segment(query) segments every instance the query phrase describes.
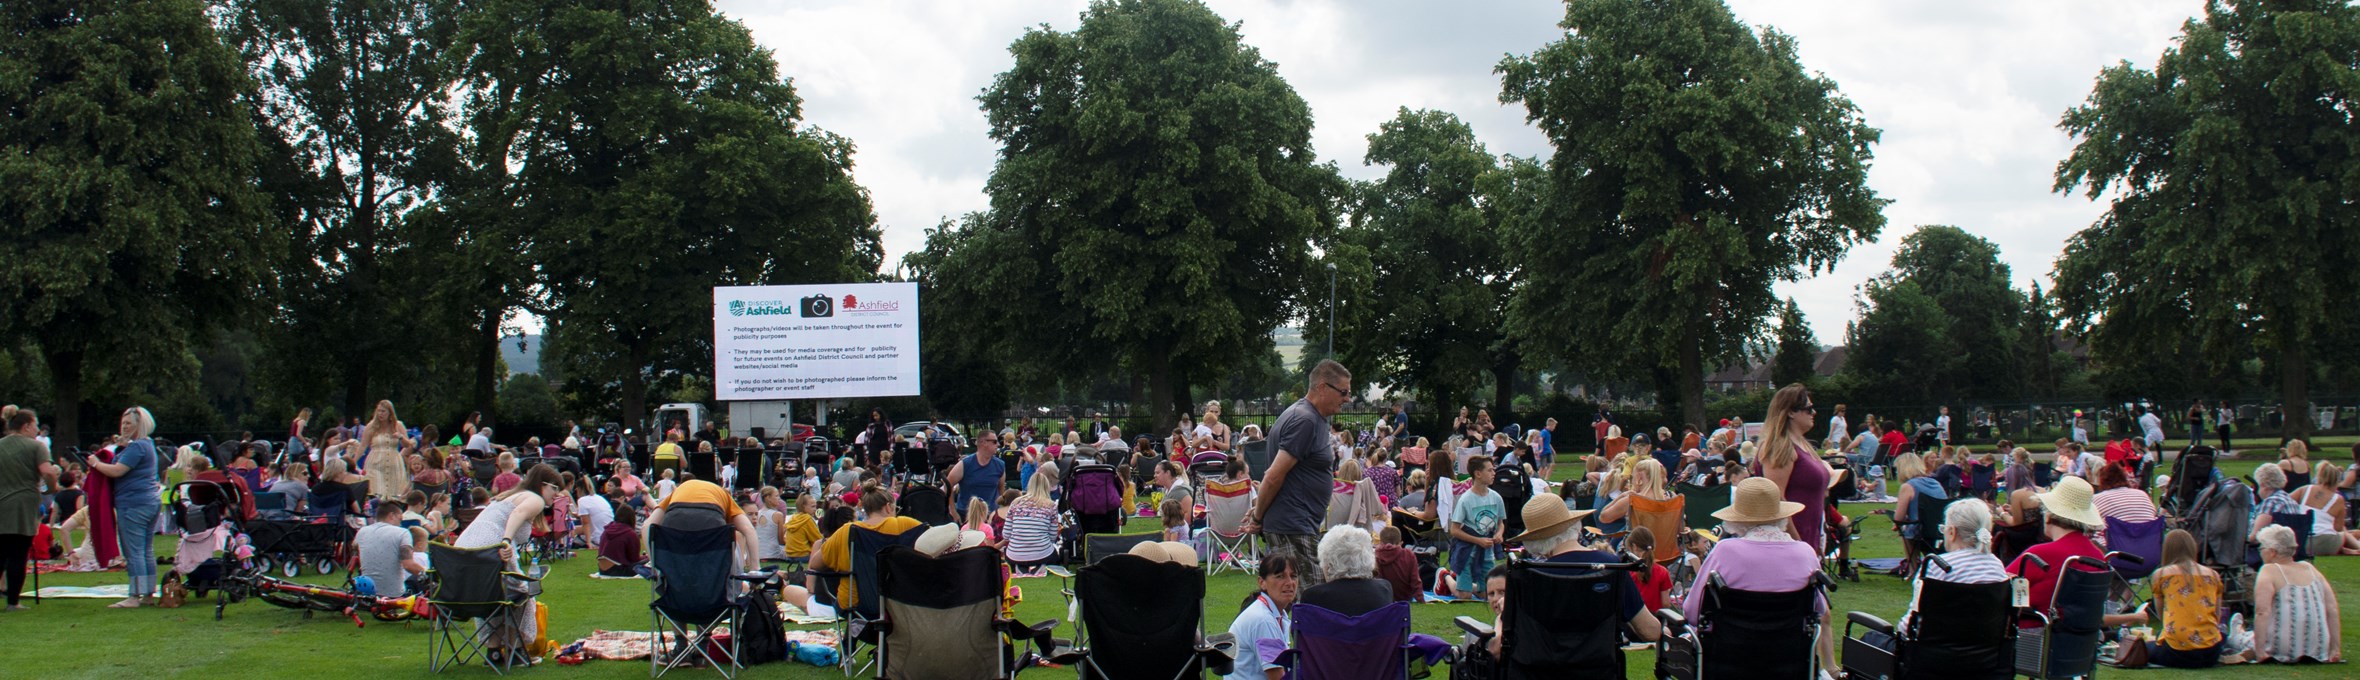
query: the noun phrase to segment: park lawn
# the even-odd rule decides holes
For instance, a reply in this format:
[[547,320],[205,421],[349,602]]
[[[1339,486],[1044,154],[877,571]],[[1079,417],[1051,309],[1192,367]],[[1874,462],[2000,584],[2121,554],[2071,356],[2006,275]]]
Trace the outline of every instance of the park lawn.
[[[257,677],[274,678],[368,677],[373,679],[426,677],[427,624],[371,622],[363,629],[342,618],[305,615],[252,600],[230,607],[223,621],[214,621],[209,600],[176,610],[109,610],[101,600],[49,600],[28,611],[0,614],[0,636],[8,640],[5,666],[8,677],[57,678]],[[570,641],[596,630],[649,630],[648,588],[642,582],[589,579],[590,559],[586,554],[557,564],[545,586],[555,638]],[[1907,583],[1889,576],[1864,575],[1862,583],[1843,582],[1831,596],[1835,609],[1869,611],[1893,621],[1906,608]],[[2129,671],[2160,678],[2204,675],[2264,678],[2339,678],[2360,675],[2355,666],[2270,666],[2202,671]],[[1206,613],[1210,630],[1224,630],[1253,589],[1253,577],[1232,572],[1209,578]],[[1477,603],[1417,605],[1412,616],[1414,629],[1456,642],[1459,636],[1450,619],[1463,614],[1489,620],[1489,609]],[[1846,504],[1845,514],[1865,518],[1856,557],[1894,557],[1901,551],[1888,520],[1866,514],[1883,504]],[[595,661],[570,667],[547,662],[522,674],[552,678],[642,678],[648,671],[645,663]],[[1018,615],[1025,620],[1066,617],[1056,578],[1019,579],[1026,594]],[[2337,557],[2320,561],[2343,603],[2360,601],[2360,559]],[[748,669],[757,678],[841,678],[835,671],[788,662]],[[123,582],[119,574],[53,574],[42,577],[43,585],[94,585]],[[1631,678],[1651,677],[1653,653],[1636,651],[1628,656]],[[2345,608],[2345,646],[2353,646],[2360,615]],[[1072,668],[1028,670],[1025,678],[1072,678]],[[2228,472],[2243,475],[2257,463],[2245,461],[2228,463]],[[454,676],[490,676],[479,667],[446,671]],[[326,583],[341,582],[341,577],[304,576],[302,580]],[[683,669],[684,677],[707,677],[708,670]],[[1146,522],[1134,521],[1132,530],[1152,530]],[[1557,476],[1569,476],[1574,466],[1563,465]],[[169,552],[171,543],[159,540],[159,550]]]

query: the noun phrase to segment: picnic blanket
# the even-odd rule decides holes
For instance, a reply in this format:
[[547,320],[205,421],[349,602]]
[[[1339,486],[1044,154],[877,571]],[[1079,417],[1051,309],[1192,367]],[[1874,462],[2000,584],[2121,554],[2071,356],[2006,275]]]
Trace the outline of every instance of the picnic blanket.
[[[566,647],[568,652],[577,652],[586,659],[626,661],[647,659],[652,653],[654,633],[643,631],[618,631],[594,630],[590,636],[577,640]],[[834,630],[813,631],[785,631],[786,642],[796,645],[814,645],[831,649],[838,643]]]
[[36,593],[38,597],[45,599],[53,598],[60,599],[106,599],[119,600],[129,597],[129,588],[127,584],[88,586],[54,586],[41,588]]

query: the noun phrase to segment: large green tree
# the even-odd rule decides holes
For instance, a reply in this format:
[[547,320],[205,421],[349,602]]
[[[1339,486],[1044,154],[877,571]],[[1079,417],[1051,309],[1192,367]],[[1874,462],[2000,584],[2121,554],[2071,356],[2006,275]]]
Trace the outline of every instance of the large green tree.
[[2023,378],[2020,338],[2023,313],[2028,301],[2013,286],[2009,267],[2000,261],[1998,245],[1953,226],[1927,225],[1903,238],[1884,279],[1909,279],[1942,310],[1947,327],[1945,334],[1961,355],[1948,372],[1923,374],[1917,378],[1934,383],[1933,392],[1946,398],[2013,399],[2022,396]]
[[[1366,163],[1387,168],[1382,178],[1354,184],[1349,219],[1324,256],[1338,275],[1337,356],[1369,379],[1364,382],[1406,392],[1412,389],[1437,405],[1465,404],[1490,373],[1501,388],[1510,387],[1516,364],[1501,323],[1513,279],[1512,261],[1502,255],[1500,231],[1504,222],[1537,213],[1539,192],[1545,189],[1545,170],[1531,160],[1513,159],[1507,169],[1477,140],[1471,127],[1447,112],[1404,109],[1370,135]],[[1330,324],[1322,309],[1306,314],[1305,342],[1324,344]],[[1311,287],[1317,294],[1325,282],[1313,281]]]
[[1878,134],[1831,80],[1803,69],[1792,38],[1771,28],[1755,33],[1718,0],[1584,0],[1568,3],[1565,37],[1529,55],[1502,60],[1503,102],[1519,102],[1555,146],[1548,218],[1508,232],[1508,252],[1523,260],[1525,276],[1509,306],[1508,329],[1535,358],[1561,361],[1590,373],[1669,374],[1686,422],[1704,423],[1703,378],[1707,368],[1736,358],[1762,335],[1776,301],[1771,284],[1831,268],[1851,244],[1873,239],[1885,221],[1865,175]]
[[1121,366],[1148,377],[1149,406],[1160,424],[1168,424],[1180,408],[1190,374],[1204,380],[1260,362],[1271,345],[1270,330],[1296,313],[1312,263],[1310,244],[1330,231],[1341,184],[1332,166],[1318,164],[1310,143],[1310,109],[1260,53],[1242,42],[1238,29],[1191,0],[1101,0],[1089,6],[1074,32],[1033,29],[1009,46],[1015,63],[984,91],[980,102],[1002,151],[986,186],[992,206],[944,271],[977,278],[987,297],[967,303],[998,305],[993,325],[973,330],[1004,340],[1000,355],[1057,373],[1083,366]]
[[1961,362],[1961,349],[1949,335],[1951,327],[1940,304],[1910,279],[1879,279],[1865,283],[1858,305],[1859,318],[1849,331],[1846,372],[1852,375],[1863,400],[1886,404],[1885,410],[1931,411],[1933,406],[1956,396],[1945,391],[1950,385],[1930,380],[1929,376],[1953,374]]
[[[260,86],[261,112],[290,150],[301,172],[285,196],[299,212],[287,289],[268,343],[272,355],[304,366],[277,371],[290,379],[281,387],[299,399],[326,397],[323,388],[336,385],[344,414],[362,416],[379,397],[412,402],[434,391],[442,376],[420,369],[448,363],[439,357],[458,348],[445,330],[466,319],[424,294],[450,267],[445,246],[413,232],[414,213],[446,188],[455,160],[455,140],[448,127],[451,75],[445,58],[457,29],[456,0],[235,0],[222,5],[221,20]],[[435,411],[457,410],[447,402]]]
[[711,371],[711,287],[723,285],[786,284],[874,280],[882,259],[881,239],[866,191],[853,182],[851,141],[802,124],[801,102],[768,51],[757,46],[743,25],[718,15],[707,1],[488,2],[464,49],[476,53],[465,79],[479,87],[516,87],[512,102],[488,101],[512,117],[519,223],[527,260],[537,267],[548,296],[553,353],[571,353],[550,360],[567,378],[612,381],[626,425],[644,421],[650,385],[678,386],[686,375]]
[[196,0],[13,0],[0,6],[0,109],[9,113],[0,127],[0,227],[10,254],[0,258],[0,346],[38,345],[51,386],[49,415],[58,444],[76,444],[84,428],[79,420],[87,375],[112,375],[119,384],[140,373],[169,372],[195,384],[191,339],[245,318],[272,294],[270,273],[284,254],[285,237],[271,221],[270,200],[259,188],[264,149],[247,95],[252,88],[235,51],[226,46]]
[[[2164,345],[2176,336],[2194,339],[2210,362],[2231,361],[2239,342],[2249,339],[2268,355],[2279,377],[2279,395],[2289,415],[2307,413],[2315,354],[2326,344],[2350,346],[2350,335],[2328,332],[2352,316],[2343,312],[2360,277],[2360,124],[2353,119],[2360,90],[2360,8],[2344,0],[2280,0],[2237,2],[2215,0],[2158,59],[2153,71],[2122,63],[2101,72],[2086,103],[2064,113],[2059,126],[2079,141],[2057,168],[2055,190],[2111,200],[2106,214],[2071,239],[2057,265],[2055,291],[2064,317],[2087,334],[2095,349]],[[2312,424],[2308,417],[2289,417],[2288,435],[2307,436]]]
[[1781,307],[1772,356],[1772,382],[1778,386],[1804,382],[1816,377],[1816,363],[1819,345],[1797,303],[1790,298]]

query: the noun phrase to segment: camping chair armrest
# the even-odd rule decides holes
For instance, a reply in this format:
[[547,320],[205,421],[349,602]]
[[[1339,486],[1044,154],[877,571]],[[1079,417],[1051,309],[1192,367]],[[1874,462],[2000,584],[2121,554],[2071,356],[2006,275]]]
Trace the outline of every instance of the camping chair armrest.
[[1850,628],[1855,624],[1890,636],[1894,634],[1894,626],[1877,616],[1863,611],[1849,611],[1847,615],[1847,619],[1845,635],[1850,638]]
[[1000,619],[995,621],[996,626],[1013,639],[1020,642],[1030,642],[1038,646],[1050,639],[1060,620],[1052,618],[1028,625],[1016,619]]
[[1196,647],[1197,657],[1204,661],[1207,668],[1221,677],[1234,673],[1235,661],[1238,651],[1236,647],[1236,635],[1224,632],[1200,640]]
[[1495,635],[1496,631],[1489,624],[1482,622],[1471,616],[1457,616],[1453,621],[1456,626],[1467,634],[1474,636],[1480,640],[1487,640]]
[[[1687,628],[1687,622],[1684,614],[1680,609],[1666,608],[1659,608],[1654,612],[1663,625],[1663,632],[1665,636],[1684,634]],[[1701,595],[1691,593],[1692,598]]]

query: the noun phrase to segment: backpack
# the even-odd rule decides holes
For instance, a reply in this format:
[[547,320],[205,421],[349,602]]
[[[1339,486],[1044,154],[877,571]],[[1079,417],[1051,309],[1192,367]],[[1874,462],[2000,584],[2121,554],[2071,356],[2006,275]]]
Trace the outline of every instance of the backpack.
[[756,587],[743,597],[745,610],[737,630],[738,664],[750,665],[786,659],[788,655],[788,646],[785,640],[784,625],[775,602],[767,591]]

